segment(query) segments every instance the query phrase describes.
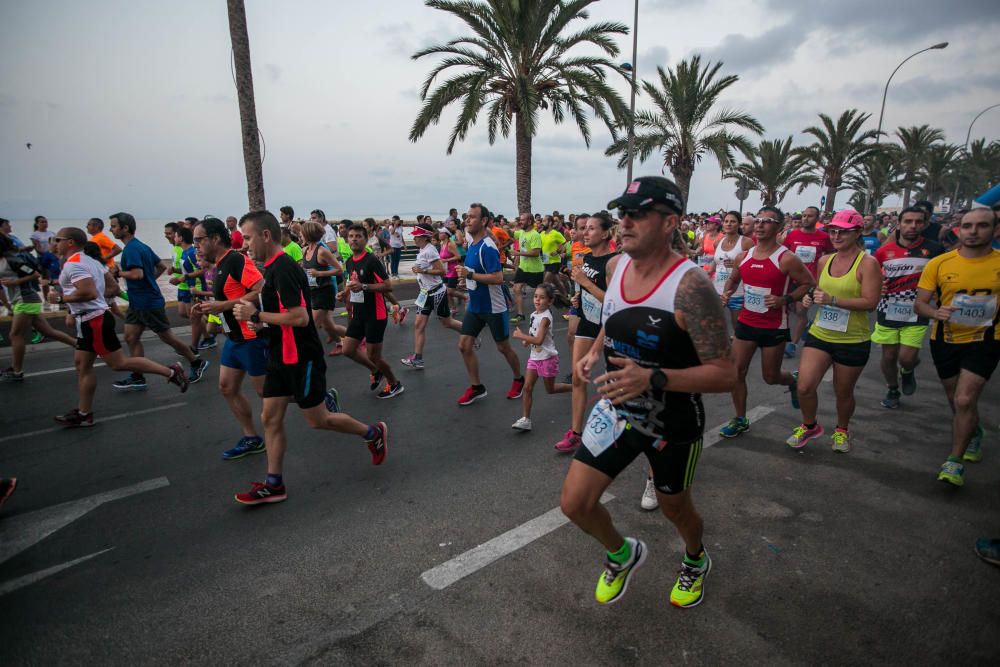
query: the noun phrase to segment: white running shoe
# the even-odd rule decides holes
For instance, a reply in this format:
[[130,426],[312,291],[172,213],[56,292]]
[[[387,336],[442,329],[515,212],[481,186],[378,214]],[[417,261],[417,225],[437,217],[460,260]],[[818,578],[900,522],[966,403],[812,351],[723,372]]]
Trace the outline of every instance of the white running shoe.
[[649,512],[658,508],[658,500],[654,484],[652,479],[647,479],[644,491],[641,500],[641,508]]
[[530,419],[525,417],[522,417],[512,424],[511,428],[518,430],[524,431],[528,431],[532,430],[532,423]]

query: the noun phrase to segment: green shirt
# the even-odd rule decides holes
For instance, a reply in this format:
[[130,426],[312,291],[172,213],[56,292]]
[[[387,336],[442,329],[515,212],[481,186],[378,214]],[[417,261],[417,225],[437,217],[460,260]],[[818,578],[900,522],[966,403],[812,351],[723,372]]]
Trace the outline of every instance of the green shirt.
[[353,254],[347,241],[342,236],[338,236],[337,245],[337,251],[341,258],[342,263],[345,263]]
[[559,263],[562,249],[566,242],[565,237],[557,230],[550,230],[540,233],[541,240],[542,260],[543,264],[548,264]]
[[[519,243],[521,252],[529,251],[535,249],[541,250],[542,244],[541,236],[537,230],[532,229],[531,231],[522,231]],[[544,271],[543,263],[540,256],[529,257],[521,255],[518,266],[523,271],[527,273],[540,273]]]
[[[173,248],[174,256],[173,265],[174,269],[173,276],[179,278],[183,275],[182,264],[182,259],[183,249],[178,245],[174,245]],[[182,281],[176,285],[178,290],[189,290],[189,287],[186,281]]]
[[284,252],[297,262],[301,262],[304,256],[302,249],[296,242],[293,241],[283,248]]

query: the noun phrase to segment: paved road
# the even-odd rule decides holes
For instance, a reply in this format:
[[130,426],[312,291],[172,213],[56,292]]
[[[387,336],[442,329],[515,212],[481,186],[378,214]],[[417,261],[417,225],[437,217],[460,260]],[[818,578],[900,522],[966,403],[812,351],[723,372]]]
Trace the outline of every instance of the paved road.
[[[347,411],[365,420],[387,419],[392,437],[387,465],[374,469],[362,444],[352,438],[312,432],[289,410],[288,502],[257,508],[238,507],[231,495],[262,475],[263,457],[223,463],[218,454],[234,440],[234,423],[210,379],[183,395],[155,380],[146,394],[114,394],[112,372],[99,368],[98,426],[90,430],[33,432],[51,428],[51,414],[74,406],[75,386],[67,349],[32,352],[24,385],[0,385],[0,471],[22,481],[0,518],[0,636],[5,664],[369,664],[641,664],[994,663],[1000,658],[1000,570],[979,562],[971,550],[975,537],[998,532],[1000,386],[994,381],[983,402],[989,432],[984,463],[969,466],[966,487],[957,491],[934,480],[947,449],[949,420],[930,363],[919,367],[920,390],[900,411],[890,413],[877,406],[882,390],[874,358],[859,385],[855,451],[837,456],[823,443],[796,453],[781,443],[797,420],[783,391],[762,384],[755,364],[750,395],[760,417],[747,435],[707,448],[698,472],[697,499],[707,523],[706,544],[715,559],[704,604],[693,610],[674,610],[667,601],[682,545],[661,517],[638,509],[644,474],[638,463],[611,486],[608,506],[624,532],[646,539],[652,553],[623,601],[604,609],[591,597],[603,558],[599,546],[553,513],[568,460],[551,449],[564,428],[568,398],[536,395],[535,432],[522,435],[509,430],[520,406],[503,398],[510,376],[488,343],[480,355],[490,397],[466,409],[453,404],[466,383],[453,332],[430,328],[426,372],[400,371],[407,392],[391,401],[378,401],[367,391],[365,371],[343,359],[332,360],[327,379],[341,390]],[[392,360],[410,352],[412,326],[391,329],[385,348]],[[705,398],[711,426],[730,417],[728,396]],[[822,421],[832,419],[832,387],[822,385]],[[159,343],[147,343],[147,355],[165,362],[173,355]],[[465,566],[467,575],[441,589],[442,575]]]

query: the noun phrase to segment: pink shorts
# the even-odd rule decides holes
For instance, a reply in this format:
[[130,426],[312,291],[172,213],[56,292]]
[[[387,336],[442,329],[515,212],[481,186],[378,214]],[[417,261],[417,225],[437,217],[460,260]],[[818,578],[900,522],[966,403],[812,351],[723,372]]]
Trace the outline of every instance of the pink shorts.
[[559,368],[559,360],[558,356],[553,356],[543,360],[533,360],[529,359],[527,363],[527,369],[536,371],[537,375],[543,378],[553,378],[557,377]]

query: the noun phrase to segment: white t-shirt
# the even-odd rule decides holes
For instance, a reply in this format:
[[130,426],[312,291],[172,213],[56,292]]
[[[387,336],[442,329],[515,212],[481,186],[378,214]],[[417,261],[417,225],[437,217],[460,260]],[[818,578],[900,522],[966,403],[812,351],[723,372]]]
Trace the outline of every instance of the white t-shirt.
[[389,237],[390,248],[402,248],[404,245],[403,230],[402,226],[398,227],[394,227],[390,228]]
[[545,336],[541,345],[530,345],[530,360],[539,361],[547,359],[558,355],[558,351],[554,343],[552,334],[553,326],[553,318],[549,309],[541,313],[533,312],[530,317],[529,335],[533,337],[537,334],[542,321],[547,319],[549,323]]
[[[440,261],[440,255],[438,250],[432,243],[427,243],[418,253],[416,258],[413,264],[423,270],[427,270],[433,268],[434,261]],[[417,276],[418,283],[420,288],[429,292],[433,291],[439,287],[443,282],[442,277],[438,275],[419,273]]]
[[326,244],[328,248],[335,249],[337,246],[337,240],[339,236],[337,229],[327,223],[324,228],[324,235],[321,241]]
[[43,251],[49,251],[49,239],[55,235],[55,233],[49,230],[43,231],[38,230],[33,232],[29,238],[33,241],[38,241]]
[[72,296],[77,290],[76,283],[84,279],[89,278],[93,280],[98,294],[97,298],[89,301],[67,303],[71,314],[79,315],[82,321],[87,321],[100,315],[109,309],[104,297],[105,283],[104,273],[107,273],[107,267],[81,252],[71,255],[66,261],[59,276],[59,283],[64,296]]

